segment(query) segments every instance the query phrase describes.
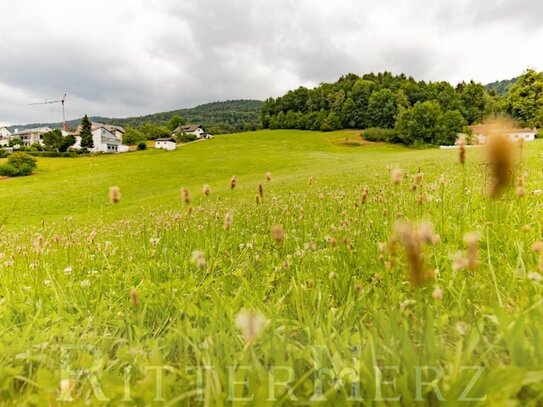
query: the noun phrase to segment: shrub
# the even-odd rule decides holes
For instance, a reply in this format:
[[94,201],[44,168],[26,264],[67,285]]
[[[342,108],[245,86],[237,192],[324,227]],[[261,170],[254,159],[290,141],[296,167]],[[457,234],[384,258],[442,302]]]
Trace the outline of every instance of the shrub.
[[9,164],[2,164],[4,165],[0,165],[0,176],[2,176],[13,177],[18,175],[18,171],[16,168]]
[[180,142],[184,142],[182,143],[194,141],[198,139],[199,138],[195,135],[191,133],[182,133],[178,135],[177,136],[177,140]]
[[16,168],[20,168],[21,166],[26,165],[33,169],[35,169],[37,165],[36,161],[38,161],[36,159],[27,154],[26,154],[18,152],[11,154],[8,159],[8,164],[9,164]]
[[8,160],[6,164],[0,166],[0,175],[3,176],[13,177],[16,176],[25,176],[30,175],[37,166],[36,159],[27,154],[16,152],[9,156]]
[[147,146],[147,145],[144,141],[140,141],[142,142],[139,142],[137,146],[137,150],[146,150]]
[[397,132],[393,129],[373,128],[369,128],[362,131],[361,135],[365,140],[369,141],[378,142],[382,142],[399,143],[400,139]]
[[8,151],[5,150],[0,148],[0,158],[4,158],[8,156]]
[[538,131],[535,136],[536,139],[543,139],[543,129],[542,129],[538,130]]

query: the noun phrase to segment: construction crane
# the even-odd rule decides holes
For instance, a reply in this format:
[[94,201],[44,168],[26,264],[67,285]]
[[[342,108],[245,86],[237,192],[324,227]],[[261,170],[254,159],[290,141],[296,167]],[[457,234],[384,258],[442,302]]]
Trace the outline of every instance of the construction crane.
[[65,102],[67,94],[65,93],[62,98],[61,100],[49,101],[34,103],[28,104],[31,105],[41,105],[48,104],[61,103],[62,107],[63,121],[63,130],[68,131],[65,114]]

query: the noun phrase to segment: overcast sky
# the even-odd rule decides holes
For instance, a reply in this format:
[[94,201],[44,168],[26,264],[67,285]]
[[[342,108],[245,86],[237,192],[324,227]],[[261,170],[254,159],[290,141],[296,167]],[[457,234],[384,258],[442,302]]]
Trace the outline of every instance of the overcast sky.
[[262,0],[24,0],[5,1],[0,5],[0,123],[22,123],[61,120],[60,105],[28,106],[31,102],[59,99],[67,91],[66,111],[69,120],[86,114],[120,117],[178,109],[218,100],[246,98],[266,99],[302,85],[313,86],[325,81],[333,81],[343,74],[385,70],[412,75],[418,79],[458,81],[473,79],[484,83],[516,76],[528,67],[543,69],[542,30],[540,20],[543,15],[543,1],[539,0]]

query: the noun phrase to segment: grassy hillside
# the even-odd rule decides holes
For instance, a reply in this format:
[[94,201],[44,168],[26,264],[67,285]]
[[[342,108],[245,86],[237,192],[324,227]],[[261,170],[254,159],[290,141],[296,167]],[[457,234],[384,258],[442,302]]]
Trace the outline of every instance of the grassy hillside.
[[[490,174],[480,149],[468,149],[466,165],[458,164],[458,150],[409,150],[405,147],[345,142],[357,139],[356,133],[341,132],[261,131],[222,137],[182,147],[174,152],[155,151],[74,159],[40,159],[38,174],[27,178],[0,180],[0,209],[6,221],[0,237],[0,400],[11,400],[14,405],[55,405],[71,399],[75,405],[129,404],[151,405],[162,398],[164,405],[231,405],[235,404],[268,405],[321,400],[323,405],[348,405],[363,398],[367,402],[398,398],[401,405],[438,404],[520,404],[543,398],[542,375],[543,352],[538,344],[543,336],[543,264],[542,229],[543,195],[536,193],[543,183],[542,142],[526,143],[522,155],[523,192],[518,196],[516,185],[497,201],[486,196]],[[108,187],[118,185],[123,196],[117,205],[107,201]],[[188,187],[190,203],[182,202],[180,187]],[[202,194],[203,183],[211,186],[210,196]],[[237,184],[231,189],[231,175],[237,175]]]
[[[183,116],[191,123],[199,123],[205,126],[208,131],[215,134],[254,130],[261,128],[260,119],[260,110],[263,102],[256,100],[230,100],[228,101],[214,102],[201,105],[191,108],[180,109],[172,111],[156,113],[137,117],[121,118],[112,118],[96,116],[91,117],[91,120],[104,123],[109,123],[129,127],[137,127],[144,123],[152,123],[160,125],[165,125],[173,115],[179,115]],[[48,126],[55,128],[61,128],[63,123],[32,123],[34,124],[20,125],[9,127],[12,131],[16,128],[21,129]],[[81,119],[76,119],[68,122],[69,128],[76,128],[80,123]]]
[[[372,160],[386,159],[386,153],[393,151],[408,151],[401,148],[384,145],[363,149],[339,147],[331,141],[344,139],[346,135],[355,140],[359,139],[357,132],[341,132],[329,133],[293,131],[260,131],[255,133],[221,136],[209,141],[186,145],[173,152],[152,149],[146,151],[114,156],[109,155],[72,159],[39,159],[36,176],[1,180],[0,213],[4,213],[5,223],[10,227],[58,220],[68,215],[74,218],[89,221],[103,217],[111,219],[131,213],[142,213],[161,205],[171,209],[179,208],[179,189],[184,186],[199,190],[206,182],[217,192],[224,193],[228,191],[231,176],[238,175],[240,183],[239,189],[247,188],[247,183],[261,179],[265,171],[272,171],[281,178],[306,178],[312,174],[324,174],[335,171],[339,162],[345,169],[368,165],[361,158],[368,157],[368,149]],[[123,195],[123,205],[113,207],[108,203],[107,190],[112,185],[119,185]]]

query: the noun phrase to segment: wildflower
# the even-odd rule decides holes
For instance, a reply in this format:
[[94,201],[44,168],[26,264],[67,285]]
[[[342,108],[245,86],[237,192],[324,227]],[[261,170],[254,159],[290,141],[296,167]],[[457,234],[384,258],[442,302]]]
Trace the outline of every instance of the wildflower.
[[71,395],[70,397],[71,387],[72,387],[69,378],[62,378],[60,382],[60,394],[58,399],[56,400],[61,401],[68,401],[72,400]]
[[390,173],[391,175],[391,180],[392,184],[397,185],[399,185],[401,181],[403,176],[403,172],[401,169],[397,168],[393,168]]
[[329,278],[331,279],[335,279],[339,276],[338,275],[336,272],[332,271],[329,274]]
[[268,182],[271,181],[271,176],[272,176],[271,172],[267,172],[265,175],[265,177]]
[[517,186],[517,196],[521,198],[525,196],[525,188],[523,186],[519,186],[518,188]]
[[70,275],[72,272],[72,267],[70,266],[66,267],[64,270],[64,274],[66,275]]
[[190,202],[190,196],[189,191],[187,188],[183,188],[181,189],[182,199],[185,204],[189,204]]
[[526,233],[530,232],[532,228],[531,227],[530,225],[526,224],[522,226],[521,231],[525,233]]
[[278,243],[279,243],[283,242],[284,238],[284,233],[282,225],[278,224],[276,225],[274,225],[271,230],[272,232],[273,239]]
[[460,335],[466,335],[470,330],[470,325],[462,321],[459,321],[455,326],[455,327],[457,331]]
[[198,250],[194,250],[192,254],[191,262],[197,266],[199,268],[203,268],[206,264],[206,260],[203,252]]
[[109,189],[109,198],[111,203],[115,204],[119,202],[121,198],[121,195],[120,190],[118,186],[111,186]]
[[237,183],[237,176],[235,175],[233,176],[232,177],[230,183],[230,188],[233,189],[236,187]]
[[262,184],[259,183],[258,188],[258,193],[261,198],[263,198],[263,188]]
[[149,239],[150,243],[152,246],[156,247],[160,241],[160,238],[154,237]]
[[363,285],[361,283],[357,282],[358,283],[354,283],[353,288],[356,293],[361,293],[363,290]]
[[139,303],[139,294],[137,289],[136,288],[132,288],[129,293],[129,295],[131,302],[133,306],[137,306]]
[[536,241],[532,246],[532,250],[536,252],[537,253],[542,253],[543,251],[543,242],[541,241]]
[[269,322],[261,313],[243,310],[236,315],[235,319],[235,323],[236,327],[241,333],[246,343],[250,343],[255,340],[259,338]]
[[230,230],[232,226],[233,222],[233,211],[231,210],[225,214],[224,223],[224,229],[226,230]]
[[442,300],[443,296],[443,290],[438,286],[436,286],[433,291],[432,294],[432,298],[436,300]]
[[260,197],[257,193],[255,196],[255,202],[258,206],[260,203]]
[[51,280],[47,279],[44,280],[44,285],[47,286],[51,285]]
[[211,193],[211,189],[209,185],[207,184],[205,184],[202,189],[202,193],[206,196],[209,196]]
[[310,187],[313,183],[313,178],[311,175],[308,180],[308,184]]
[[528,279],[535,282],[540,282],[543,280],[543,276],[540,273],[536,272],[531,272],[527,274]]
[[83,288],[87,288],[90,287],[90,281],[86,279],[87,280],[83,280],[80,282],[80,286]]

